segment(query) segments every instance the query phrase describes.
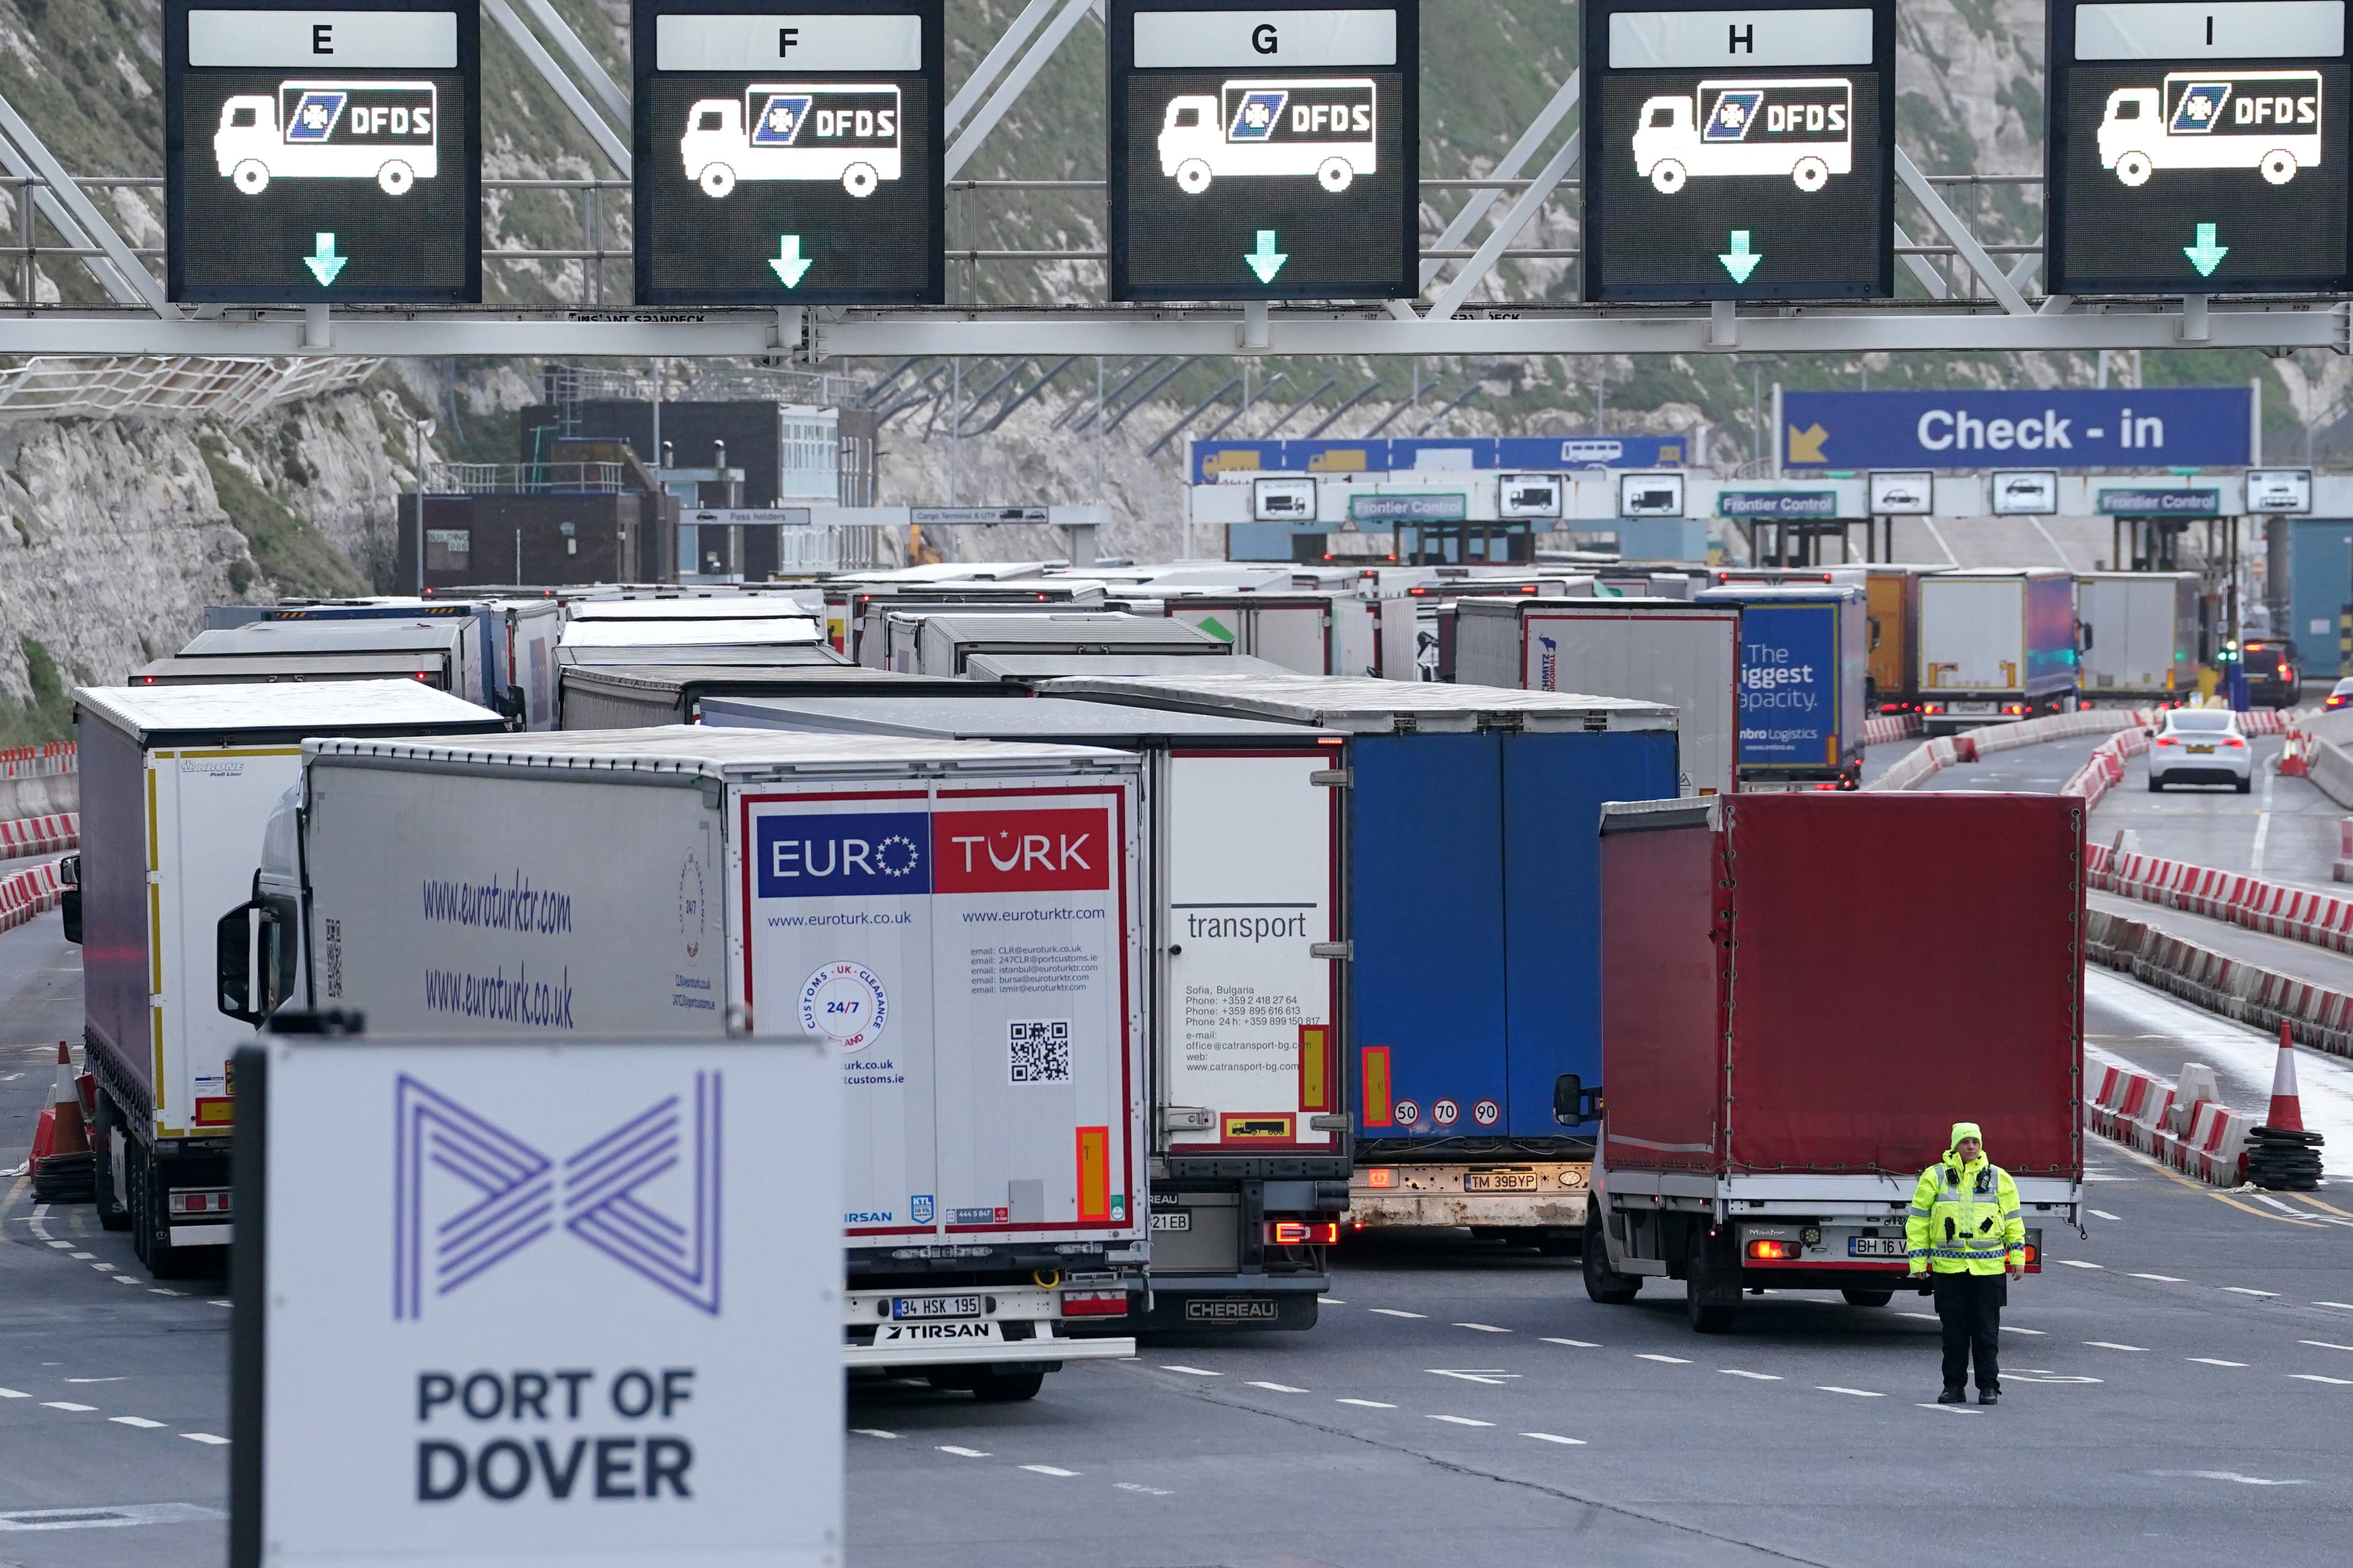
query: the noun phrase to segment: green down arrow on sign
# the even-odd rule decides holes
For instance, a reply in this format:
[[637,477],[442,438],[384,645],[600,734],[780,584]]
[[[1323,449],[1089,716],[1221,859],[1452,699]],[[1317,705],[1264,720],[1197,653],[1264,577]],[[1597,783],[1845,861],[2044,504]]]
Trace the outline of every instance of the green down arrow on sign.
[[2201,277],[2211,277],[2232,247],[2216,244],[2218,225],[2213,223],[2200,223],[2196,226],[2197,242],[2194,246],[2184,246],[2182,250]]

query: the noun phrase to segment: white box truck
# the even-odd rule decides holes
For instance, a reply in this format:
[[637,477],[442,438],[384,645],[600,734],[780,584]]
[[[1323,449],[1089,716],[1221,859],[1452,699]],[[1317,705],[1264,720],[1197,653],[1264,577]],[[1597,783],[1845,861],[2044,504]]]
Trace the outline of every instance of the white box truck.
[[202,630],[174,658],[154,661],[133,673],[132,685],[153,684],[193,677],[206,684],[237,681],[282,682],[386,674],[386,660],[412,660],[406,668],[425,683],[464,699],[485,690],[482,624],[471,616],[326,620],[259,620],[237,626]]
[[224,103],[213,142],[217,172],[243,194],[259,196],[274,178],[374,179],[385,194],[399,197],[418,180],[438,177],[438,114],[436,84],[428,80],[354,82],[289,81],[280,83],[276,93],[231,95]]
[[2158,87],[2127,87],[2110,93],[2096,137],[2101,163],[2127,186],[2141,186],[2158,170],[2250,169],[2274,185],[2289,184],[2300,168],[2316,167],[2322,163],[2322,76],[2316,68],[2290,70],[2192,70],[2167,73]]
[[136,1253],[158,1277],[173,1277],[229,1241],[228,1163],[236,1106],[227,1059],[253,1030],[217,1010],[215,921],[251,893],[271,812],[299,775],[302,738],[323,734],[486,734],[504,730],[501,717],[412,679],[284,684],[183,685],[83,689],[75,694],[81,786],[81,937],[87,1059],[96,1082],[97,1212],[105,1229],[132,1229]]
[[1152,1107],[1150,1326],[1169,1329],[1311,1328],[1328,1281],[1325,1258],[1348,1204],[1350,1150],[1335,1024],[1340,926],[1338,868],[1342,735],[1295,724],[1055,698],[976,701],[971,696],[853,696],[794,698],[712,697],[702,700],[702,722],[723,728],[1100,745],[1142,755],[1145,1015]]
[[1937,735],[1983,724],[2016,721],[2067,710],[2077,689],[2077,639],[2073,575],[2063,568],[1953,570],[1922,579],[1920,586],[1917,685],[1926,732]]
[[1691,177],[1763,176],[1789,178],[1802,193],[1820,192],[1831,175],[1852,173],[1852,86],[1846,78],[1702,81],[1696,98],[1680,94],[1652,97],[1644,103],[1631,143],[1637,172],[1662,195],[1674,195]]
[[2196,689],[2199,579],[2197,574],[2099,572],[2077,574],[2075,614],[2082,649],[2081,694],[2095,702],[2120,700],[2132,706],[2147,698],[2164,699]]
[[1673,599],[1465,598],[1457,601],[1456,679],[1463,684],[1639,699],[1675,707],[1683,795],[1731,794],[1738,758],[1741,615],[1736,606],[1696,605]]
[[902,177],[901,89],[892,84],[752,84],[745,86],[742,99],[709,99],[693,103],[681,143],[685,175],[713,198],[726,198],[739,180],[838,182],[853,198],[870,196],[881,182]]
[[297,835],[284,832],[250,913],[267,937],[304,953],[297,1005],[359,1012],[369,1033],[428,1037],[626,1036],[722,1042],[733,1031],[810,1034],[832,1042],[844,1080],[844,1353],[850,1368],[908,1370],[987,1398],[1028,1398],[1063,1360],[1133,1354],[1132,1339],[1071,1340],[1069,1323],[1113,1324],[1134,1314],[1147,1250],[1136,757],[1097,748],[837,735],[795,736],[694,725],[440,742],[331,740],[306,747]]
[[1232,80],[1222,83],[1219,95],[1179,94],[1168,101],[1156,143],[1161,169],[1187,195],[1201,195],[1217,177],[1314,175],[1325,192],[1345,192],[1357,174],[1377,172],[1377,88],[1373,79],[1321,79]]

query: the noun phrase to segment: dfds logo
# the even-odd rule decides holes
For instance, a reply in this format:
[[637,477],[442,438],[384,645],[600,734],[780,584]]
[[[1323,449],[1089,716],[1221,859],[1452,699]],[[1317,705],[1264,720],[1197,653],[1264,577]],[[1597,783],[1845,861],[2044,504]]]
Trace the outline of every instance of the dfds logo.
[[766,816],[755,820],[758,895],[766,899],[881,893],[925,893],[931,891],[930,817],[926,812],[899,812],[809,816]]

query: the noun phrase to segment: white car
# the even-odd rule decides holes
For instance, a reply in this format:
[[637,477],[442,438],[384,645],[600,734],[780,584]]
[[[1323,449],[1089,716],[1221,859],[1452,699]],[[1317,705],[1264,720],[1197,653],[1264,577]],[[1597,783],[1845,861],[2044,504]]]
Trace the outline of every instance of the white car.
[[2162,727],[2152,731],[2148,752],[2148,788],[2159,794],[2170,784],[2230,784],[2242,795],[2251,789],[2252,751],[2238,726],[2238,715],[2232,710],[2214,709],[2177,709],[2167,711]]

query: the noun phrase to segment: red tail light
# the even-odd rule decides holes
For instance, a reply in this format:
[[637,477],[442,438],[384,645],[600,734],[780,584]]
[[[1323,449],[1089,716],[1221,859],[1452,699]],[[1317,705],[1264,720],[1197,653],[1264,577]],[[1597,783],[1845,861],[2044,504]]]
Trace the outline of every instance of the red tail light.
[[2159,736],[2155,742],[2158,746],[2172,746],[2179,743],[2177,740],[2169,736]]
[[1061,1301],[1063,1317],[1108,1317],[1127,1315],[1128,1297],[1124,1290],[1066,1291]]
[[2228,748],[2236,749],[2243,749],[2247,743],[2241,738],[2232,737],[2226,739],[2224,743]]
[[1268,1244],[1280,1246],[1328,1245],[1337,1243],[1339,1227],[1337,1221],[1308,1222],[1290,1220],[1266,1221],[1265,1237]]
[[1747,1243],[1746,1250],[1747,1258],[1767,1260],[1778,1260],[1799,1257],[1799,1248],[1797,1243],[1779,1239],[1756,1239]]
[[2023,1250],[2026,1266],[2031,1268],[2039,1265],[2039,1247],[2031,1242],[2024,1245]]

